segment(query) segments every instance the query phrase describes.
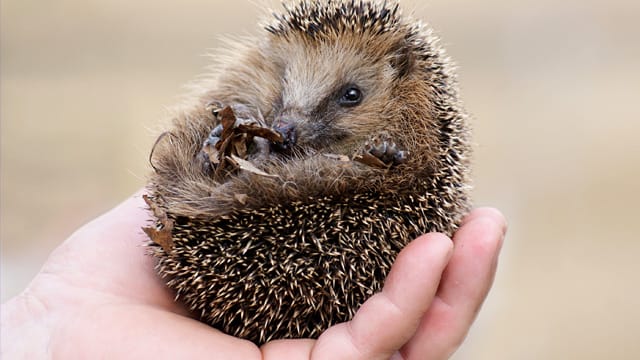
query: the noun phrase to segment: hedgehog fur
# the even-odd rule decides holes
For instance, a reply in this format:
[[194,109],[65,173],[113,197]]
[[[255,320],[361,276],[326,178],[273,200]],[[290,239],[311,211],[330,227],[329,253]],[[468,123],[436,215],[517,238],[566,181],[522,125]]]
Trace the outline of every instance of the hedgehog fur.
[[[260,345],[272,339],[316,337],[333,324],[350,320],[360,305],[375,292],[379,292],[397,254],[410,240],[426,232],[438,231],[451,235],[469,207],[469,122],[461,103],[452,66],[430,28],[401,14],[395,2],[322,0],[283,4],[285,9],[273,17],[260,37],[238,42],[226,54],[216,52],[211,76],[199,80],[189,102],[176,111],[171,129],[155,145],[151,161],[154,169],[148,187],[151,200],[170,220],[171,247],[152,242],[149,249],[157,259],[157,270],[184,305],[203,321],[231,335],[246,338]],[[240,170],[222,180],[213,178],[198,160],[202,145],[219,122],[208,106],[213,103],[229,105],[237,112],[270,128],[283,121],[295,125],[296,142],[290,152],[275,151],[271,145],[248,156],[247,160],[272,177]],[[382,138],[408,153],[405,161],[383,169],[352,161],[341,161],[325,154],[353,155],[371,150],[365,145]],[[168,226],[155,211],[158,231]]]

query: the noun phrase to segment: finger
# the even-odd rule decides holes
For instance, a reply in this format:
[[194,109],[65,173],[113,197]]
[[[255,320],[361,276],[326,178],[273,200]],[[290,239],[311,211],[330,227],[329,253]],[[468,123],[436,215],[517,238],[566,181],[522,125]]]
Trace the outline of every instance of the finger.
[[262,355],[262,360],[277,360],[281,359],[296,360],[305,360],[310,359],[312,350],[315,344],[315,340],[309,339],[290,339],[286,340],[277,340],[271,341],[265,344],[260,348]]
[[443,234],[432,233],[422,236],[409,244],[398,256],[381,292],[376,294],[364,303],[350,322],[339,324],[327,330],[318,340],[313,350],[313,359],[387,359],[411,338],[437,290],[441,275],[452,253],[452,241]]
[[454,236],[454,254],[443,276],[443,280],[437,296],[451,306],[456,306],[466,309],[472,309],[471,305],[475,304],[475,310],[466,314],[472,320],[489,290],[493,282],[499,254],[506,232],[506,222],[503,215],[497,210],[490,208],[480,208],[470,214],[470,220]]
[[478,218],[484,218],[486,217],[494,219],[496,222],[500,222],[502,227],[504,226],[503,232],[506,231],[506,221],[503,214],[498,210],[494,208],[488,207],[480,207],[482,208],[477,208],[472,211],[464,217],[460,225],[460,227],[464,226],[467,223]]
[[454,253],[442,277],[441,284],[431,307],[427,312],[414,336],[401,350],[405,359],[447,359],[463,341],[483,302],[492,284],[496,269],[498,257],[506,230],[505,218],[495,209],[484,208],[475,210],[463,221],[463,225],[454,236]]

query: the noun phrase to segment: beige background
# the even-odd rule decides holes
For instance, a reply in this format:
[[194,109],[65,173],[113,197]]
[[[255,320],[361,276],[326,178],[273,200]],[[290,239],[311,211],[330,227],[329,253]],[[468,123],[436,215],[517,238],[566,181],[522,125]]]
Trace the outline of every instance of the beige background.
[[[639,127],[640,77],[640,1],[489,0],[485,1],[431,0],[424,3],[405,1],[404,5],[436,27],[459,66],[464,97],[475,118],[476,161],[475,174],[477,204],[498,206],[510,218],[510,229],[496,283],[480,317],[456,359],[639,359],[640,355],[640,239],[638,230],[640,163]],[[1,178],[2,300],[17,294],[37,271],[50,251],[77,227],[106,210],[142,186],[148,171],[147,154],[165,112],[164,107],[177,103],[183,84],[200,74],[206,64],[205,49],[218,47],[220,35],[257,31],[256,20],[261,12],[261,1],[235,1],[189,0],[178,2],[104,0],[2,0],[1,5]]]

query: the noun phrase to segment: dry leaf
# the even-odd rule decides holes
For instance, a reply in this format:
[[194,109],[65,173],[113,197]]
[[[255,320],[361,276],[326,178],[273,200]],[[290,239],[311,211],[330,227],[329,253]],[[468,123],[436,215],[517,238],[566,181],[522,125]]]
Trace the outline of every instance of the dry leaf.
[[269,141],[277,143],[282,143],[284,140],[283,135],[274,130],[266,127],[263,127],[254,123],[249,124],[242,124],[238,125],[237,129],[242,132],[254,137],[261,137],[266,139]]
[[[210,164],[214,166],[215,170],[212,176],[218,181],[223,181],[224,177],[236,170],[240,169],[264,176],[274,177],[269,175],[247,162],[242,162],[242,160],[246,160],[249,155],[249,145],[253,142],[255,137],[261,137],[271,142],[282,143],[284,140],[282,135],[276,131],[267,127],[263,127],[256,122],[249,119],[238,120],[233,109],[229,105],[216,112],[222,128],[218,141],[214,144],[210,144],[205,142],[199,154],[200,158],[208,159]],[[241,159],[237,162],[233,159]]]
[[149,237],[153,242],[161,246],[165,252],[169,253],[173,249],[173,245],[172,234],[171,230],[173,226],[173,221],[169,219],[163,223],[162,229],[158,229],[151,227],[143,227],[143,230]]
[[[225,169],[226,169],[228,161],[226,161],[227,157],[225,155],[228,151],[233,137],[228,137],[225,139],[221,138],[221,139],[216,145],[216,149],[218,149],[218,161],[217,165],[215,169],[214,178],[220,181],[226,173]],[[224,135],[224,129],[223,132]]]
[[245,134],[240,134],[235,136],[238,138],[233,140],[233,146],[234,154],[243,159],[247,157],[247,135]]
[[236,164],[240,169],[259,175],[263,176],[276,178],[280,176],[276,175],[269,174],[261,170],[256,167],[250,162],[240,158],[234,155],[231,155],[231,160],[236,163]]
[[364,153],[359,155],[354,156],[353,160],[369,166],[374,167],[386,169],[390,167],[390,166],[386,164],[381,160],[373,155],[367,152]]
[[172,232],[174,221],[169,219],[165,211],[150,199],[148,195],[144,194],[143,198],[158,221],[158,222],[161,227],[160,229],[153,227],[142,227],[143,230],[153,242],[161,246],[165,252],[170,252],[173,247]]
[[152,212],[156,218],[161,219],[167,219],[167,215],[165,210],[160,207],[154,202],[151,199],[146,193],[142,197],[145,202],[149,207]]
[[215,147],[213,144],[208,143],[203,146],[201,152],[205,154],[207,159],[213,164],[217,164],[220,162],[219,159],[219,152]]
[[[220,142],[224,142],[227,139],[233,134],[234,126],[236,122],[236,117],[233,111],[233,109],[229,106],[224,107],[219,113],[220,121],[223,128],[222,133],[220,137]],[[217,149],[223,152],[220,148]]]

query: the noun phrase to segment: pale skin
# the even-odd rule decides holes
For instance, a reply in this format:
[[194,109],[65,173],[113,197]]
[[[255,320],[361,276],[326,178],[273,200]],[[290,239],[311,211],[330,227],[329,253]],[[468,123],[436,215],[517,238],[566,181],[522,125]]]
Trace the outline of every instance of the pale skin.
[[411,242],[398,256],[381,292],[374,295],[361,307],[351,321],[331,327],[316,340],[306,339],[272,341],[259,348],[251,342],[229,336],[191,318],[181,306],[173,301],[173,295],[153,271],[153,258],[146,255],[143,245],[147,240],[140,228],[147,223],[149,216],[139,192],[112,210],[81,228],[52,253],[40,272],[23,293],[2,305],[1,358],[10,359],[266,359],[446,359],[461,345],[492,284],[506,228],[504,217],[496,209],[482,208],[472,211],[452,239],[437,233],[423,235]]

